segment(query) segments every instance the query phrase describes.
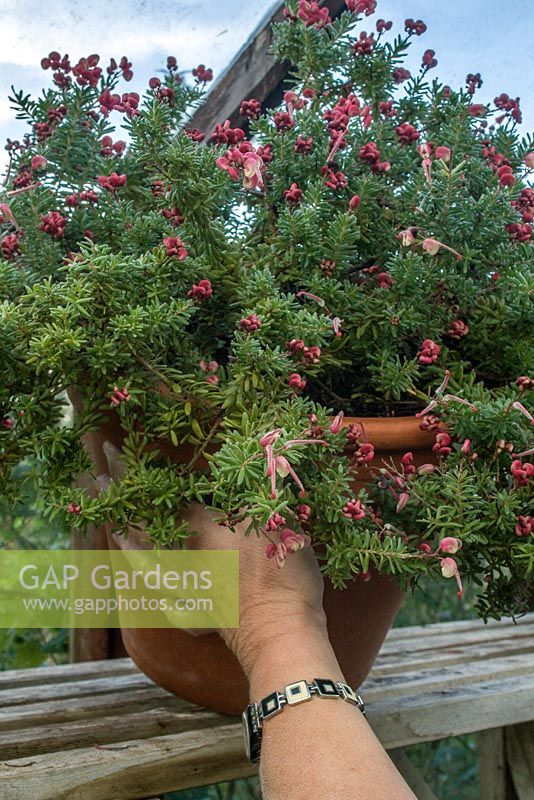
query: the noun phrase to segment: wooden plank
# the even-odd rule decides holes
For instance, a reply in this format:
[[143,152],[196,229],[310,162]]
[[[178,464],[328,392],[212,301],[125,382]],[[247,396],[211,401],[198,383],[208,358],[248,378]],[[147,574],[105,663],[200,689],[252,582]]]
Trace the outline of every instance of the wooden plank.
[[[137,687],[142,688],[151,687],[155,684],[149,678],[139,671],[133,675],[115,676],[94,680],[59,683],[49,685],[43,684],[38,687],[39,700],[70,697],[79,697],[85,695],[91,696],[99,694],[106,694],[127,691]],[[19,687],[14,689],[5,689],[0,692],[0,707],[11,706],[19,704],[26,704],[35,701],[35,693],[30,693],[26,687]]]
[[[241,725],[236,721],[220,727],[126,741],[127,749],[109,751],[86,747],[65,752],[43,754],[0,764],[0,780],[5,800],[92,800],[135,800],[148,794],[193,787],[221,780],[228,780],[252,774],[252,768],[243,758]],[[495,726],[495,720],[506,726],[534,719],[534,674],[518,682],[516,678],[462,687],[442,692],[427,693],[370,704],[369,721],[384,745],[389,749],[402,747],[419,742],[488,729]]]
[[505,726],[534,720],[534,672],[519,681],[515,678],[455,687],[450,689],[379,701],[368,705],[369,720],[379,739],[388,749],[480,731],[495,727],[496,723]]
[[[248,40],[212,86],[203,103],[194,114],[190,126],[198,128],[204,132],[211,133],[215,124],[229,119],[233,126],[239,123],[241,127],[247,122],[239,117],[239,110],[242,100],[253,97],[261,102],[265,108],[270,108],[278,104],[288,83],[284,85],[290,66],[289,62],[277,63],[271,53],[272,39],[271,23],[283,21],[283,2],[276,2],[271,8]],[[325,0],[320,4],[328,7],[332,17],[336,17],[346,8],[345,0]]]
[[203,710],[194,716],[189,708],[185,711],[176,710],[170,702],[168,706],[141,710],[124,715],[113,715],[85,720],[78,720],[63,724],[56,723],[8,731],[0,734],[0,753],[3,760],[31,757],[41,754],[86,747],[90,745],[104,745],[123,742],[129,738],[148,739],[168,734],[176,734],[188,731],[192,733],[207,728],[214,729],[228,722],[228,718],[216,713]]
[[486,660],[501,656],[516,655],[523,653],[534,654],[532,638],[528,637],[511,638],[471,646],[467,645],[452,647],[448,649],[423,651],[414,653],[401,651],[395,655],[386,656],[375,663],[372,672],[373,677],[380,677],[399,673],[403,671],[413,671],[427,668],[438,667],[445,668],[455,664],[460,664],[470,660]]
[[150,795],[249,776],[256,773],[256,768],[245,760],[241,726],[235,723],[215,729],[183,733],[146,740],[129,740],[127,748],[120,750],[99,750],[93,747],[0,763],[0,784],[2,788],[2,800],[118,800],[140,800]]
[[404,639],[391,641],[388,637],[384,643],[380,653],[381,658],[401,652],[406,649],[413,653],[426,650],[441,650],[453,647],[495,642],[506,640],[530,638],[534,651],[534,621],[520,625],[507,625],[496,628],[486,628],[481,625],[477,628],[460,631],[452,631],[447,634],[435,634],[430,628],[425,635],[409,635]]
[[4,688],[27,687],[44,684],[72,681],[117,675],[138,673],[138,667],[128,658],[83,662],[71,664],[48,666],[0,672],[0,691]]
[[410,760],[403,750],[394,750],[389,753],[391,759],[409,787],[412,789],[418,800],[439,800],[428,784],[424,781],[423,777]]
[[418,693],[448,689],[458,686],[482,682],[501,680],[515,676],[519,678],[524,675],[534,674],[534,654],[528,653],[484,660],[467,661],[451,666],[404,672],[375,678],[373,672],[365,681],[361,689],[368,702],[374,702],[390,697],[394,703],[396,697]]
[[509,800],[510,796],[506,764],[504,728],[494,728],[478,734],[479,767],[479,800]]
[[140,710],[161,707],[172,707],[177,710],[184,711],[189,708],[189,703],[170,694],[159,687],[154,686],[149,688],[94,696],[75,697],[0,708],[0,731],[14,730],[30,726],[64,723],[109,715],[111,712],[116,715],[123,715]]
[[501,629],[507,626],[517,627],[516,625],[528,624],[534,622],[534,613],[530,613],[521,617],[517,617],[515,623],[513,618],[507,617],[497,620],[490,619],[486,624],[479,618],[458,621],[438,623],[430,623],[426,625],[408,626],[398,627],[392,628],[388,634],[387,641],[395,641],[402,638],[416,636],[425,635],[430,632],[434,635],[438,635],[442,634],[447,635],[455,631],[477,630],[481,628],[486,629],[498,628]]
[[508,728],[505,733],[507,761],[513,784],[518,800],[534,800],[534,721],[529,723]]

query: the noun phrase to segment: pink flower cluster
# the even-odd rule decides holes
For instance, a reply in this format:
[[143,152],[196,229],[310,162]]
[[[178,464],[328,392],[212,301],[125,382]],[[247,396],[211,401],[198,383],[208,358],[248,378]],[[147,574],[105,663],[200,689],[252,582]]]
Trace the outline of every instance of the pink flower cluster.
[[371,142],[360,147],[359,154],[360,159],[367,162],[370,166],[372,171],[376,173],[387,172],[391,168],[391,164],[387,161],[381,161],[381,154],[375,142]]
[[441,353],[441,346],[431,339],[425,339],[422,343],[417,355],[419,362],[424,365],[429,365],[437,361]]
[[163,241],[167,256],[171,257],[175,257],[180,261],[186,260],[188,252],[184,243],[180,237],[166,237]]
[[263,189],[264,185],[263,174],[265,170],[265,163],[260,153],[260,149],[256,150],[248,141],[242,141],[239,146],[228,149],[225,154],[216,159],[216,164],[220,169],[225,170],[234,181],[242,180],[244,189],[251,190],[256,188]]
[[109,176],[98,176],[97,180],[100,186],[108,192],[115,193],[117,189],[122,187],[126,184],[127,180],[127,176],[124,174],[117,174],[116,172],[112,172]]
[[257,330],[261,327],[261,319],[255,314],[249,314],[248,316],[240,320],[239,325],[239,329],[248,333],[251,333]]
[[41,219],[40,230],[55,238],[62,238],[64,235],[64,230],[68,220],[56,211],[50,211],[48,215],[42,214]]
[[210,279],[201,279],[198,284],[194,284],[191,288],[188,293],[188,297],[190,297],[197,301],[202,301],[211,297],[213,293],[212,285]]
[[128,390],[124,387],[120,388],[116,385],[110,398],[111,405],[116,407],[120,405],[125,402],[129,402],[131,400],[131,396]]
[[517,485],[521,487],[528,485],[531,478],[534,477],[534,464],[527,462],[523,462],[519,459],[515,459],[511,465],[511,473]]
[[111,111],[117,111],[126,114],[130,119],[139,113],[138,107],[140,99],[139,95],[134,92],[123,93],[122,96],[117,94],[112,94],[109,88],[106,88],[99,98],[101,111],[104,116],[108,116]]
[[313,26],[319,29],[323,28],[330,24],[332,21],[327,7],[321,7],[316,0],[299,0],[298,11],[298,18],[304,22],[307,27]]
[[416,130],[416,128],[409,123],[406,122],[396,127],[396,132],[400,142],[404,144],[409,144],[414,142],[418,140],[421,134]]
[[213,80],[213,70],[210,68],[206,68],[204,64],[200,64],[192,70],[192,74],[195,78],[198,83],[205,83],[209,82]]
[[517,523],[515,526],[515,535],[524,537],[527,536],[534,535],[534,516],[519,515],[517,518]]

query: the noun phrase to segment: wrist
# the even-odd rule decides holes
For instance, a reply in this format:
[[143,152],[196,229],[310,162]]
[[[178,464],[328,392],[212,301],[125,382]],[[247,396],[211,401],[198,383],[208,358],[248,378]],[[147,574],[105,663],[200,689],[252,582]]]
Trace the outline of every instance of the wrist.
[[327,635],[326,626],[308,619],[307,624],[290,627],[283,631],[279,631],[254,652],[250,656],[244,665],[250,686],[250,699],[255,702],[275,690],[282,690],[285,685],[303,679],[310,681],[318,677],[330,678],[334,680],[345,680]]

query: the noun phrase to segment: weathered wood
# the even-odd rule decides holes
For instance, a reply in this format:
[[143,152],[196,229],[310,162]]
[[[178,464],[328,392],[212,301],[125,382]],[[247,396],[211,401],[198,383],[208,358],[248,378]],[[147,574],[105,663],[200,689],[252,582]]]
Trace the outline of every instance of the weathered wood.
[[395,641],[399,639],[416,638],[430,634],[433,636],[440,635],[444,635],[448,636],[452,633],[458,633],[471,630],[476,632],[480,630],[490,630],[495,628],[502,630],[506,627],[510,626],[515,628],[519,625],[527,624],[534,621],[534,613],[530,613],[516,618],[506,617],[499,620],[490,619],[485,623],[479,618],[451,622],[431,623],[420,625],[397,627],[393,628],[388,634],[388,641]]
[[391,759],[409,787],[412,789],[418,800],[439,800],[431,788],[425,781],[423,777],[403,750],[394,750],[389,753]]
[[4,688],[29,687],[37,685],[68,682],[93,678],[139,673],[138,669],[129,657],[120,659],[92,661],[61,665],[46,666],[38,669],[32,668],[0,672],[0,691]]
[[529,723],[508,728],[505,733],[507,761],[512,781],[518,800],[534,800],[534,721]]
[[426,632],[419,634],[414,633],[410,638],[387,638],[381,650],[380,656],[383,660],[389,655],[395,655],[405,649],[413,653],[419,653],[428,650],[438,651],[459,646],[471,646],[475,644],[488,644],[505,640],[524,639],[534,636],[534,618],[530,614],[521,625],[506,625],[500,628],[496,627],[489,628],[479,625],[478,628],[457,631],[451,630],[447,633],[443,632],[438,634],[428,628]]
[[38,702],[22,705],[0,707],[0,732],[45,724],[57,724],[109,715],[124,715],[132,712],[160,707],[170,707],[182,711],[188,707],[186,701],[169,695],[165,690],[153,686],[146,689],[135,689],[118,693],[111,692],[103,695],[62,698],[51,701]]
[[161,736],[147,740],[129,740],[127,748],[119,750],[87,748],[0,763],[0,782],[3,800],[119,800],[135,800],[181,788],[199,786],[253,775],[257,771],[244,757],[242,732],[236,722],[213,730],[188,732],[169,736]]
[[[204,102],[193,115],[191,125],[205,132],[211,132],[215,124],[229,119],[233,125],[246,122],[239,116],[239,110],[242,100],[252,97],[258,100],[267,108],[273,107],[281,100],[285,86],[284,82],[287,77],[290,67],[289,62],[277,63],[271,53],[272,39],[271,24],[283,21],[283,2],[277,2],[259,24],[249,39],[215,82],[206,97]],[[345,0],[325,0],[320,4],[328,7],[332,17],[338,16],[346,7]]]
[[[155,794],[250,775],[253,768],[244,760],[239,722],[189,704],[156,687],[126,659],[0,674],[0,782],[3,800],[62,800],[135,800]],[[519,631],[508,623],[486,629],[464,627],[457,635],[453,622],[411,637],[410,628],[397,638],[398,664],[396,672],[392,653],[382,654],[363,688],[368,707],[369,721],[386,748],[391,749],[429,740],[523,723],[534,719],[534,638],[531,633],[532,617],[521,622]],[[517,784],[523,792],[531,779],[520,764],[533,756],[523,726],[512,731],[508,749]],[[498,781],[483,800],[533,800],[529,795],[502,794]],[[491,751],[500,743],[483,735],[481,741],[487,743],[485,763],[498,768],[500,762]],[[421,798],[429,797],[414,785]],[[417,773],[412,770],[411,781],[417,781]],[[494,633],[500,628],[502,641]]]
[[505,743],[505,728],[495,728],[486,731],[482,731],[478,736],[479,766],[479,800],[516,800],[512,795],[506,762]]
[[65,724],[56,723],[31,727],[0,733],[0,751],[6,760],[30,757],[41,754],[86,747],[92,745],[106,745],[123,742],[131,738],[144,739],[185,732],[201,731],[207,728],[214,729],[228,723],[228,719],[214,712],[204,711],[193,716],[189,708],[185,711],[177,710],[169,703],[155,708],[134,711],[126,715],[104,716],[92,719],[71,721]]

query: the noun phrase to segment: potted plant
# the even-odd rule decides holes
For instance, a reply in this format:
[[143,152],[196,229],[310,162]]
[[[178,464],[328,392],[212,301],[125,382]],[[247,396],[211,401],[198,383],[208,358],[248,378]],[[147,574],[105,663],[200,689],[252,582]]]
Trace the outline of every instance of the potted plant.
[[[12,102],[30,130],[22,142],[8,142],[10,161],[2,198],[1,437],[0,475],[7,496],[18,496],[15,465],[29,457],[46,512],[82,530],[89,524],[111,526],[115,543],[138,527],[159,547],[179,547],[192,532],[187,508],[199,508],[231,529],[246,519],[250,534],[263,536],[273,570],[311,541],[327,578],[325,600],[330,632],[347,677],[362,681],[401,600],[401,592],[425,574],[461,581],[469,578],[484,587],[477,604],[483,617],[521,612],[533,606],[532,423],[527,393],[533,388],[532,305],[533,137],[519,135],[520,103],[503,94],[490,106],[475,101],[480,75],[469,75],[466,87],[454,89],[431,77],[436,54],[426,49],[419,74],[411,76],[402,59],[426,28],[422,21],[406,20],[405,31],[390,40],[391,23],[379,19],[369,31],[375,0],[347,0],[347,10],[334,22],[316,2],[290,0],[275,33],[275,54],[292,62],[292,84],[279,108],[264,112],[253,97],[242,102],[243,129],[222,121],[207,138],[187,125],[187,112],[199,99],[212,73],[201,64],[188,85],[170,56],[164,78],[152,77],[145,95],[116,92],[117,82],[133,75],[127,58],[102,69],[96,54],[75,63],[53,52],[41,64],[53,72],[53,85],[36,100],[16,92]],[[221,710],[238,711],[247,691],[237,663],[216,634],[193,639],[181,631],[127,631],[126,645],[140,666],[166,687]],[[102,446],[105,439],[122,448],[126,475],[95,496],[74,484],[81,472],[107,472]],[[223,688],[239,686],[237,707],[217,693],[209,678]],[[77,411],[72,422],[64,420],[69,396]],[[114,120],[126,130],[125,140],[116,138]]]

